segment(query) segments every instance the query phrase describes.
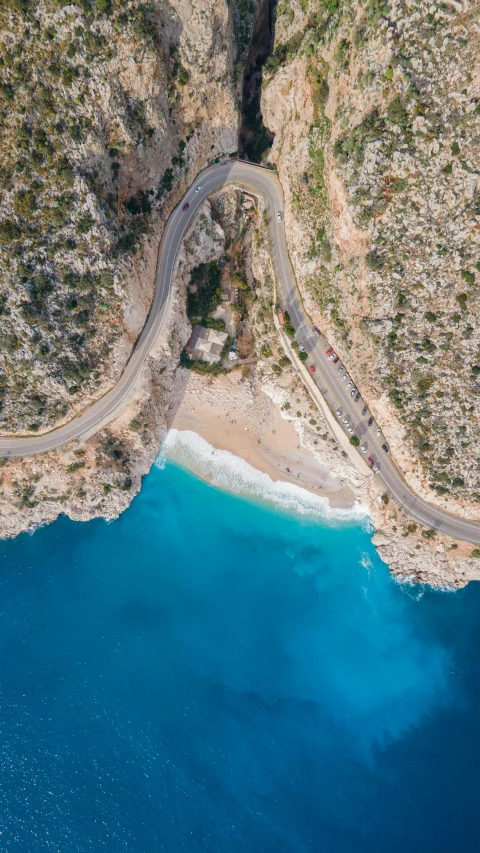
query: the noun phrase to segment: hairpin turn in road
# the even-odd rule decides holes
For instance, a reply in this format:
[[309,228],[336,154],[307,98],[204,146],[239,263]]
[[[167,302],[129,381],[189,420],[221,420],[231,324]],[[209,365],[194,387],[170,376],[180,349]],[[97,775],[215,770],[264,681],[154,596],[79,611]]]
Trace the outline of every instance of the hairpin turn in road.
[[365,404],[351,396],[351,388],[347,389],[349,378],[346,367],[341,374],[326,355],[329,344],[314,328],[303,307],[289,258],[284,227],[281,185],[273,171],[244,162],[227,160],[209,167],[198,176],[170,216],[161,239],[156,275],[154,297],[147,321],[128,362],[116,385],[90,407],[68,423],[46,434],[21,437],[0,438],[0,456],[11,458],[37,454],[53,450],[73,440],[92,433],[117,415],[124,404],[165,321],[176,257],[185,233],[206,197],[232,185],[263,197],[266,205],[271,252],[277,278],[278,298],[297,332],[296,337],[308,356],[305,364],[330,407],[344,428],[344,419],[359,438],[367,456],[373,459],[379,477],[390,497],[415,521],[454,538],[480,545],[480,522],[460,518],[436,507],[416,495],[406,484],[391,457],[381,446],[386,444],[378,424],[368,424],[369,417],[361,415]]

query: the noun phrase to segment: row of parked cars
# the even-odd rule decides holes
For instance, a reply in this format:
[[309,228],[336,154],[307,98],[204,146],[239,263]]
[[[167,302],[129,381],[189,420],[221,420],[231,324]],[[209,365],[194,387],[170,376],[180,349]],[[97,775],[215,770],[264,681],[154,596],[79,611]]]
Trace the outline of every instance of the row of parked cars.
[[[339,374],[343,374],[341,380],[347,382],[346,390],[350,392],[350,396],[354,398],[354,402],[358,403],[360,399],[360,394],[345,370],[343,365],[337,368]],[[349,434],[353,435],[354,431],[350,424],[347,416],[342,416],[342,411],[338,410],[334,413],[341,420]],[[340,361],[339,356],[334,352],[333,348],[329,348],[326,352],[327,358],[335,365]],[[368,455],[367,460],[376,474],[380,470],[372,457]],[[364,443],[360,447],[361,452],[365,454],[368,452]],[[368,420],[368,427],[373,426],[373,418],[371,415]],[[382,444],[382,449],[388,454],[388,448],[386,444]],[[367,415],[367,406],[363,407],[362,416]],[[380,438],[381,431],[377,426],[376,431],[376,436]]]

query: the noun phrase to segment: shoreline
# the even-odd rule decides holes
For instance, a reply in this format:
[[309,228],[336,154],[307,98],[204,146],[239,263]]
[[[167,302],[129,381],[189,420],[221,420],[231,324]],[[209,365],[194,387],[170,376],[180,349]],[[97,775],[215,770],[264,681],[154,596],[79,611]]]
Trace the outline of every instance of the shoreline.
[[173,403],[167,417],[167,430],[194,433],[215,449],[227,452],[247,463],[258,472],[267,475],[273,483],[285,483],[296,486],[318,497],[325,498],[333,509],[350,510],[356,504],[356,496],[345,480],[332,473],[328,465],[322,464],[314,454],[302,445],[292,422],[283,418],[279,410],[266,395],[253,397],[248,388],[236,377],[224,377],[215,380],[215,393],[210,395],[208,381],[190,375],[187,389],[181,398]]

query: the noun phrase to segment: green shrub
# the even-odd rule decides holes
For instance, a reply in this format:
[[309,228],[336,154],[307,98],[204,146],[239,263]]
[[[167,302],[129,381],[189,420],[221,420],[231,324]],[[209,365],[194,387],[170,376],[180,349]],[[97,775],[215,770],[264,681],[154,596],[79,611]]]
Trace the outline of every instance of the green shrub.
[[388,120],[392,123],[399,125],[402,129],[406,129],[408,127],[409,119],[406,108],[400,95],[398,93],[390,103],[387,109],[387,114]]
[[350,442],[353,446],[357,447],[360,445],[360,441],[358,437],[355,435],[354,435],[350,437]]
[[460,149],[459,145],[457,141],[454,141],[451,147],[451,151],[452,155],[457,156],[460,154]]
[[374,270],[379,270],[383,268],[385,263],[384,259],[376,250],[372,250],[366,254],[366,264],[369,269]]
[[271,348],[267,345],[262,345],[261,349],[261,353],[264,358],[270,358],[273,354]]
[[303,362],[306,362],[308,358],[308,354],[306,352],[302,351],[300,351],[298,355],[299,359]]
[[473,287],[475,283],[475,274],[466,270],[462,270],[461,275],[462,279],[466,282],[468,286]]
[[70,464],[66,466],[66,471],[70,473],[73,473],[85,467],[85,462],[81,461],[77,461],[75,462]]
[[383,494],[381,497],[382,502],[386,505],[389,503],[389,498],[387,494]]
[[480,559],[480,549],[478,548],[474,548],[476,549],[473,549],[470,555],[470,557],[478,559]]

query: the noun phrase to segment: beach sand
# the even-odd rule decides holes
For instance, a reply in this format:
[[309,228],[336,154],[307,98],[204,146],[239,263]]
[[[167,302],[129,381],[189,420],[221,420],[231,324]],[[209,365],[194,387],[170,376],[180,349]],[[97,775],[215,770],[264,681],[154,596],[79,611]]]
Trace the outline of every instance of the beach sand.
[[178,384],[167,415],[167,426],[181,431],[186,430],[195,432],[215,448],[228,451],[244,460],[258,470],[269,475],[272,480],[290,482],[320,496],[326,497],[333,507],[351,507],[355,500],[354,492],[344,480],[331,473],[328,465],[322,464],[311,451],[301,446],[299,437],[291,421],[285,420],[276,406],[258,387],[254,392],[250,382],[243,382],[239,372],[214,378],[201,376],[184,370],[185,375]]

